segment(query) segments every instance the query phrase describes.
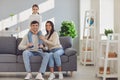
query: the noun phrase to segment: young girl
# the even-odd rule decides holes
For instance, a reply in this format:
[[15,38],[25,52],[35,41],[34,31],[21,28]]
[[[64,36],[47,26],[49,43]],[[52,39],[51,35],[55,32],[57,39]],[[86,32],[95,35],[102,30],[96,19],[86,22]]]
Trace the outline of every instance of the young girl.
[[[32,7],[32,14],[29,18],[29,24],[33,21],[38,21],[40,26],[38,27],[41,27],[42,22],[42,18],[38,11],[39,10],[39,6],[36,4],[35,3]],[[34,46],[32,40],[32,36],[33,34],[31,30],[28,32],[28,37],[30,48],[33,48]],[[42,39],[41,41],[39,37],[39,39],[38,42],[39,40],[38,48],[41,48],[43,41],[42,43]],[[38,36],[38,37],[43,34],[42,33],[40,30],[36,33]]]

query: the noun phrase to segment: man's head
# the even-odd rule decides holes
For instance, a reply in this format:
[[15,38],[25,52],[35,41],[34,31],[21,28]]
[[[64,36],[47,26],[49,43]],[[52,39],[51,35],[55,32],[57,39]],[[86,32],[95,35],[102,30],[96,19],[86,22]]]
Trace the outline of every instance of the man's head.
[[38,32],[39,28],[39,22],[37,21],[32,21],[30,25],[30,30],[34,33]]

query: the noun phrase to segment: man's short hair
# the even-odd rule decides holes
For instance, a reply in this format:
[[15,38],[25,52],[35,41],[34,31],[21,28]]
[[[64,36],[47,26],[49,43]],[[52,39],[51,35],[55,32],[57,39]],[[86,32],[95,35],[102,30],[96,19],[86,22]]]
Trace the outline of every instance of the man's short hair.
[[39,26],[39,22],[37,21],[32,21],[30,25],[35,24],[37,23]]

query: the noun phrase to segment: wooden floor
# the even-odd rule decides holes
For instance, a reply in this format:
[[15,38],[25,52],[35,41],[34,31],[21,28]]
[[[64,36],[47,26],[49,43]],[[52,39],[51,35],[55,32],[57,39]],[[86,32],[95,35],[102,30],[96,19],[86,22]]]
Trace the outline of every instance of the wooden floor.
[[[78,61],[78,68],[77,72],[73,72],[73,76],[71,78],[70,76],[65,74],[65,71],[64,74],[64,79],[62,80],[102,80],[102,78],[97,78],[95,72],[95,66],[84,66],[79,63],[79,59]],[[20,73],[6,72],[0,72],[0,80],[24,80],[25,75],[27,74],[25,73]],[[48,72],[44,74],[46,75],[44,76],[45,80],[47,80],[49,72],[48,74]],[[58,76],[56,72],[55,75],[56,73],[56,78],[53,80],[58,80]],[[37,73],[33,73],[33,76],[35,77]],[[105,79],[108,80],[118,80],[116,79]],[[34,78],[32,79],[30,80],[36,80]]]

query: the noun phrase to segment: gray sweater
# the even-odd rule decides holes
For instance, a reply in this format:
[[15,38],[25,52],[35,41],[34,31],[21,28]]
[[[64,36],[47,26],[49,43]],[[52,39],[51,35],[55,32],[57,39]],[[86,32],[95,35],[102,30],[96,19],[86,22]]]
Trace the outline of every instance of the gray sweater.
[[49,39],[48,41],[47,38],[49,36],[46,36],[46,40],[44,40],[44,41],[48,47],[49,50],[56,48],[62,48],[62,47],[59,40],[59,36],[57,32],[53,32],[53,33]]

